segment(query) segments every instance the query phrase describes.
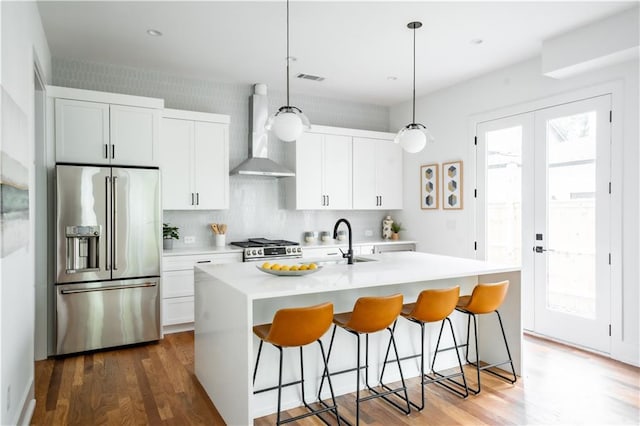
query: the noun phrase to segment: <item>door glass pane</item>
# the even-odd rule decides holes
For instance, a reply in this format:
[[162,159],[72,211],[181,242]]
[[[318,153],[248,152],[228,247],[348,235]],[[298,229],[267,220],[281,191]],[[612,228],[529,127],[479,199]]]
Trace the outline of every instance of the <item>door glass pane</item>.
[[487,247],[486,260],[503,264],[516,265],[521,265],[521,203],[522,173],[522,127],[518,126],[486,132],[487,148],[487,186],[486,190],[487,204]]
[[586,113],[552,119],[547,122],[548,202],[547,209],[548,233],[546,246],[547,251],[547,308],[589,318],[595,318],[595,241],[596,219],[595,214],[596,172],[596,112]]

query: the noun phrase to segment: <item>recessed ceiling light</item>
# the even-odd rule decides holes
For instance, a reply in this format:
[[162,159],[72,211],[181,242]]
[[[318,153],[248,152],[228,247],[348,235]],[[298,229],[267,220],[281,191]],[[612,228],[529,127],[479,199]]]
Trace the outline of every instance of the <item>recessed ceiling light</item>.
[[470,43],[475,45],[479,45],[483,43],[484,42],[483,39],[478,38],[470,40]]
[[156,37],[162,36],[163,35],[162,32],[159,31],[155,29],[149,29],[146,31],[148,35]]
[[388,76],[387,78],[388,79],[386,80],[395,81],[399,78],[395,76]]

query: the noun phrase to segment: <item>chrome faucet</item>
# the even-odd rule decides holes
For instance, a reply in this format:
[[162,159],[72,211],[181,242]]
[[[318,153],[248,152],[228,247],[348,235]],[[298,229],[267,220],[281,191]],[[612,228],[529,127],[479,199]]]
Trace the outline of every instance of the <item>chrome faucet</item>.
[[348,220],[344,218],[340,218],[336,223],[334,227],[333,238],[334,240],[337,239],[337,234],[340,223],[345,223],[348,229],[348,244],[348,250],[345,254],[341,249],[342,257],[348,259],[347,264],[352,265],[353,263],[353,259],[352,236],[352,231],[351,226]]

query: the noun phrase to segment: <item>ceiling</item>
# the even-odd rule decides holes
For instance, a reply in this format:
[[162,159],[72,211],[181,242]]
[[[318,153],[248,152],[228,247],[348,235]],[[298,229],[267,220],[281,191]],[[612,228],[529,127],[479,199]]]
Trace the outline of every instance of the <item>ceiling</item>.
[[[507,65],[540,55],[543,40],[637,5],[636,1],[618,2],[503,2],[291,1],[290,8],[290,24],[291,55],[297,59],[291,63],[291,88],[293,105],[296,93],[385,105],[391,105],[411,99],[412,85],[412,31],[406,27],[408,22],[419,20],[425,25],[416,31],[416,92],[419,96]],[[284,1],[243,1],[177,2],[155,1],[127,2],[41,1],[38,5],[52,56],[156,70],[178,75],[234,84],[266,83],[271,89],[285,90],[286,10]],[[322,83],[294,78],[299,72],[325,77]],[[146,29],[156,29],[164,34],[160,37],[147,36]],[[484,41],[478,45],[471,42],[478,39]]]

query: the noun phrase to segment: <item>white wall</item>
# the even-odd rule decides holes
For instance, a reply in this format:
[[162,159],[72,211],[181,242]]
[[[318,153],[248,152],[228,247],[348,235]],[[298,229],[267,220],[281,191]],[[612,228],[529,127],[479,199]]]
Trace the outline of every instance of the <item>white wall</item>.
[[[480,114],[491,116],[490,111],[509,109],[515,112],[520,111],[518,106],[549,97],[614,81],[622,82],[622,111],[614,111],[614,126],[622,126],[622,141],[613,141],[619,151],[612,153],[622,161],[621,185],[623,191],[620,204],[622,227],[622,261],[617,263],[622,270],[617,281],[611,284],[620,290],[612,293],[619,298],[612,301],[612,324],[614,331],[612,342],[612,357],[640,365],[640,319],[639,312],[640,293],[638,287],[640,249],[639,205],[640,193],[637,183],[639,179],[638,118],[638,59],[563,80],[557,80],[541,75],[541,58],[535,58],[428,95],[416,101],[416,119],[430,128],[436,139],[435,144],[429,145],[419,154],[404,156],[404,211],[399,219],[407,229],[407,237],[419,241],[418,249],[422,251],[468,257],[474,257],[473,243],[475,239],[474,216],[474,177],[471,172],[475,161],[472,153],[473,135],[469,128],[473,117]],[[459,159],[464,160],[464,209],[459,211],[421,211],[419,203],[419,164],[439,163]],[[391,130],[406,125],[411,116],[411,104],[405,103],[391,108],[390,115]]]
[[50,82],[51,68],[50,53],[35,2],[0,2],[1,34],[1,66],[0,83],[5,92],[13,101],[27,118],[28,136],[26,143],[3,139],[1,148],[6,153],[25,152],[29,171],[30,203],[30,230],[24,237],[27,241],[27,246],[0,259],[0,309],[0,373],[0,424],[18,424],[33,409],[34,353],[34,293],[35,289],[34,274],[34,193],[33,189],[34,177],[33,157],[34,149],[34,110],[33,101],[34,93],[33,70],[36,57],[44,77]]

